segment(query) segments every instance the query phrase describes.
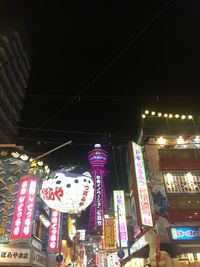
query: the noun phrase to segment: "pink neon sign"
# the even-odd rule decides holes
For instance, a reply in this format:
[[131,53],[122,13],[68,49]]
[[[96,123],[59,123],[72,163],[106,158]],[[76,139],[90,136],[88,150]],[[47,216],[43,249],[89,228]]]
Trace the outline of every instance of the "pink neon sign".
[[37,179],[35,178],[27,177],[21,179],[19,185],[18,193],[17,197],[15,210],[14,213],[12,226],[11,230],[10,239],[29,238],[31,233],[32,224],[32,220],[34,209],[36,194],[36,189]]
[[27,198],[26,203],[24,215],[24,218],[22,230],[22,238],[30,238],[31,235],[32,221],[34,210],[36,195],[36,191],[37,179],[35,178],[31,178],[30,181],[29,189]]
[[52,209],[50,225],[49,235],[48,244],[48,250],[51,251],[57,251],[58,249],[59,233],[60,217],[60,212],[53,209]]
[[148,191],[145,172],[143,156],[141,147],[135,143],[133,142],[132,141],[132,146],[134,158],[134,162],[136,179],[137,188],[139,204],[141,220],[141,224],[145,226],[153,227],[153,222],[152,217]]

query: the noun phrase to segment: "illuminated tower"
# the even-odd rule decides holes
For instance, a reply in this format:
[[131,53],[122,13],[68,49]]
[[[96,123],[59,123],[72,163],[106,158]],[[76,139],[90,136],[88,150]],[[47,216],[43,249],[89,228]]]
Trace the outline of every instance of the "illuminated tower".
[[103,179],[107,172],[104,168],[105,165],[107,161],[107,152],[102,149],[100,144],[95,144],[94,149],[89,152],[88,155],[89,162],[91,166],[92,178],[93,176],[95,190],[94,197],[94,199],[90,207],[89,227],[88,231],[92,234],[102,234],[103,226],[103,220],[106,207],[106,197],[104,185],[104,181]]

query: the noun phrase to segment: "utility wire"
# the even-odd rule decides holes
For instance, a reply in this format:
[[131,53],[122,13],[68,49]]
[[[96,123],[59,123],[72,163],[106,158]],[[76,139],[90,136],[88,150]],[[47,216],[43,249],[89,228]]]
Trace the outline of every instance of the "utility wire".
[[134,44],[137,39],[150,27],[153,23],[164,11],[174,0],[171,0],[167,2],[156,14],[146,25],[125,47],[115,58],[111,60],[109,64],[95,77],[75,96],[73,96],[69,102],[65,104],[62,108],[55,112],[50,118],[40,125],[35,129],[24,137],[30,136],[32,134],[42,127],[47,124],[51,121],[59,114],[63,111],[71,104],[76,100],[80,100],[80,96],[90,87],[110,68],[126,51],[130,46]]
[[120,189],[120,187],[118,175],[116,165],[115,156],[114,152],[114,148],[112,145],[112,156],[114,165],[115,175],[117,182],[117,188]]
[[14,126],[10,126],[2,125],[1,123],[0,128],[0,129],[9,128],[13,129],[13,128],[17,129],[28,130],[33,130],[33,131],[37,129],[37,131],[46,132],[55,132],[64,133],[75,134],[79,134],[96,135],[100,135],[104,136],[108,133],[91,132],[83,131],[73,131],[69,130],[55,129],[51,129],[43,128],[39,129],[30,127],[24,127]]

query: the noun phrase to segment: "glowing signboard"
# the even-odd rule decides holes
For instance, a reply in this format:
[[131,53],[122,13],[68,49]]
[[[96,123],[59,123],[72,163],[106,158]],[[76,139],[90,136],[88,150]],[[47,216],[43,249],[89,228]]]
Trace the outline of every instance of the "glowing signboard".
[[60,212],[67,213],[76,213],[80,212],[88,207],[93,200],[94,194],[94,184],[92,178],[88,172],[82,174],[75,174],[69,173],[65,171],[59,171],[55,173],[54,178],[49,178],[43,181],[42,187],[40,193],[41,197],[47,206]]
[[58,249],[59,236],[60,222],[60,212],[56,211],[57,210],[52,209],[51,215],[50,226],[49,232],[48,245],[48,250],[51,251],[57,251]]
[[170,226],[169,231],[171,238],[171,240],[176,241],[191,241],[200,240],[200,227],[194,226],[189,226],[187,227],[171,227]]
[[130,252],[131,254],[139,250],[144,247],[144,246],[148,244],[147,239],[146,241],[146,236],[144,235],[136,241],[130,248]]
[[11,230],[10,239],[29,238],[30,238],[31,234],[32,224],[32,220],[34,209],[35,204],[36,192],[37,179],[31,177],[21,178],[19,185],[18,193],[16,201],[16,205],[14,213],[12,226]]
[[105,249],[116,249],[116,234],[115,223],[115,219],[112,217],[108,217],[110,218],[105,218],[104,221],[104,235]]
[[127,247],[128,245],[127,225],[126,221],[125,202],[124,195],[124,191],[122,190],[114,190],[113,192],[114,200],[114,204],[115,216],[116,224],[117,242],[117,246],[120,247],[120,243],[121,243],[121,247]]
[[139,224],[146,226],[153,227],[153,223],[149,198],[149,196],[146,179],[143,156],[141,146],[133,142],[131,142],[132,146],[132,151],[134,159],[134,166],[137,189],[137,199],[139,203],[139,206],[140,218]]
[[101,177],[100,175],[96,175],[96,217],[97,229],[102,229],[102,201],[101,184]]

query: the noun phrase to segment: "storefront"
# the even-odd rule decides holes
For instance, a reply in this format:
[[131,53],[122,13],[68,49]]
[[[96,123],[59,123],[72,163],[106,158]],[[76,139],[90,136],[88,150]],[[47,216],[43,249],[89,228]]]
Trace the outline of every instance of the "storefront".
[[149,264],[149,259],[150,247],[148,243],[148,238],[149,232],[148,232],[144,234],[139,238],[138,238],[136,242],[134,242],[132,246],[129,248],[130,252],[130,255],[122,260],[121,265],[121,266],[130,267],[139,267],[148,266]]
[[176,226],[168,228],[171,241],[174,248],[174,252],[179,260],[180,266],[181,267],[188,267],[186,266],[195,267],[200,267],[200,226]]
[[0,247],[0,266],[12,267],[16,266],[17,267],[21,266],[26,267],[32,267],[30,266],[39,267],[47,267],[46,262],[46,253],[42,252],[35,248],[31,248],[16,246],[9,246],[6,244],[1,244]]

